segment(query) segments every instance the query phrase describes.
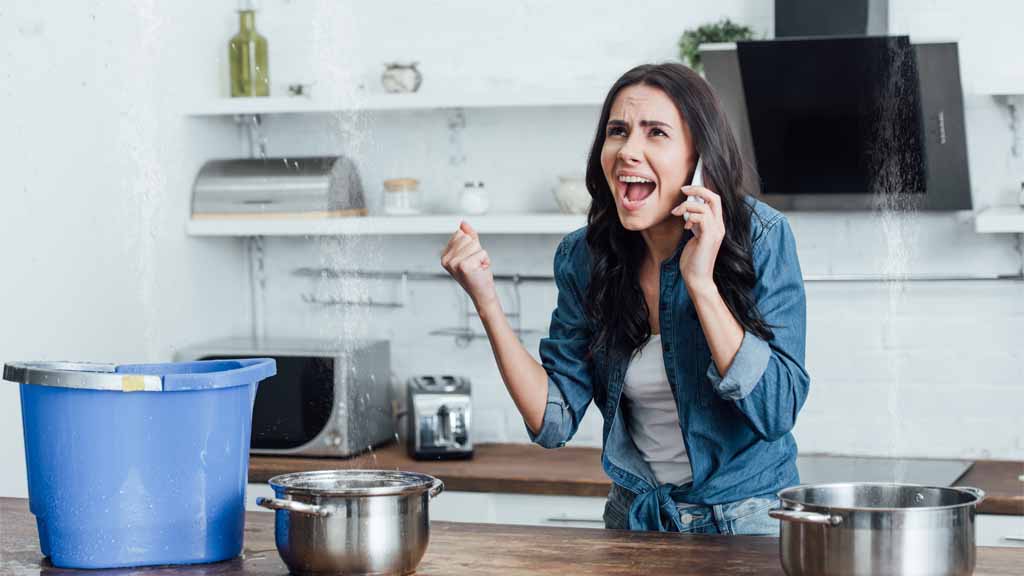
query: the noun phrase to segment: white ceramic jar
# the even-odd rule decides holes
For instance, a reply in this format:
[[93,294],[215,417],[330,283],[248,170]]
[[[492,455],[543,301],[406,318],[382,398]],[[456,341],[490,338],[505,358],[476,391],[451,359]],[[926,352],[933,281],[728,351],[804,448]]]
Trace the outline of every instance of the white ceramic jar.
[[586,186],[585,178],[581,175],[561,175],[559,178],[559,183],[555,191],[555,197],[561,211],[566,214],[586,214],[589,210],[591,202],[591,197]]
[[382,74],[381,81],[383,86],[388,93],[407,93],[416,92],[419,88],[422,82],[422,75],[417,67],[418,63],[414,62],[405,63],[401,62],[394,62],[385,64],[385,70]]
[[478,215],[486,213],[489,208],[489,197],[483,182],[481,181],[466,181],[460,194],[460,208],[463,213],[473,215]]

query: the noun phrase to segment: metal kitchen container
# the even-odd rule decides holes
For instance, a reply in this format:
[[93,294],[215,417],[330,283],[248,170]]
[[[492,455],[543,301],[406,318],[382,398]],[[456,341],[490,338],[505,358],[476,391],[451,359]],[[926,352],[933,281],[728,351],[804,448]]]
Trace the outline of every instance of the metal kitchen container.
[[842,483],[798,486],[778,492],[782,508],[770,512],[771,516],[781,520],[780,549],[782,565],[788,576],[841,576],[895,575],[912,576],[971,575],[975,565],[975,508],[985,497],[980,489],[965,487],[946,488],[894,483]]
[[275,498],[257,498],[257,504],[276,511],[275,532],[277,550],[292,573],[302,576],[353,575],[400,575],[414,572],[428,546],[430,534],[429,501],[443,491],[443,482],[431,476],[417,473],[385,470],[330,470],[289,474],[273,477],[269,482],[275,493]]
[[273,359],[250,359],[164,364],[135,365],[53,362],[21,362],[5,364],[3,378],[20,384],[30,509],[36,518],[41,551],[58,568],[106,568],[214,562],[238,556],[242,546],[252,404],[259,382],[276,373]]
[[212,218],[333,217],[363,216],[367,213],[362,185],[357,168],[351,160],[342,156],[213,160],[204,164],[196,177],[193,188],[192,219]]

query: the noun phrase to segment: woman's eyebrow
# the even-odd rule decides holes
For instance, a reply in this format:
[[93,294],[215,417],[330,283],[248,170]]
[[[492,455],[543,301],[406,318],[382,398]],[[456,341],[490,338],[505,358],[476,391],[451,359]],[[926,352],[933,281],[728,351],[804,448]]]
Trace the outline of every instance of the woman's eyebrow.
[[[639,123],[641,127],[649,127],[672,128],[671,124],[657,120],[641,120]],[[607,124],[610,127],[627,127],[628,125],[625,121],[616,119],[614,120],[609,120]]]
[[643,127],[652,127],[669,128],[673,127],[668,123],[657,120],[642,120],[638,123]]

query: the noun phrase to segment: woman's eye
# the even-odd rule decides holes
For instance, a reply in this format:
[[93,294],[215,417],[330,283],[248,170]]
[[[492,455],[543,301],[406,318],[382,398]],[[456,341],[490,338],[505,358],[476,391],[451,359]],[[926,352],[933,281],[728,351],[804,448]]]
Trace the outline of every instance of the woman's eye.
[[617,126],[613,126],[608,128],[607,133],[608,136],[617,136],[626,134],[625,128]]
[[658,128],[653,128],[650,133],[651,136],[668,136],[665,132]]

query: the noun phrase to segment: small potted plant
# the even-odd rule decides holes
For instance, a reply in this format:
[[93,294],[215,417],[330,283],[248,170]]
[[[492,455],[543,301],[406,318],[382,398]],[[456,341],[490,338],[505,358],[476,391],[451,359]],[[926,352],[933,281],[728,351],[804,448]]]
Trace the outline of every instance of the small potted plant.
[[729,18],[724,18],[717,22],[703,25],[697,28],[684,31],[678,42],[680,59],[688,63],[690,67],[699,73],[703,73],[699,47],[703,43],[718,43],[752,39],[755,35],[752,28],[734,23]]

